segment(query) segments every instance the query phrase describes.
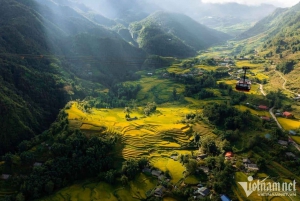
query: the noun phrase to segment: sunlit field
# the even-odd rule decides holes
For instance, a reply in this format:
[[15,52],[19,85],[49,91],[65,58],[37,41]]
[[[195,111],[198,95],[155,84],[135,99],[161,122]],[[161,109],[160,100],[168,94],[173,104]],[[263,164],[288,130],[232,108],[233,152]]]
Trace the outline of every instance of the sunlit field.
[[238,106],[234,106],[241,111],[244,111],[249,110],[253,115],[264,116],[270,117],[270,112],[269,114],[268,110],[264,111],[259,110],[255,110],[247,107],[243,105],[236,105]]
[[181,179],[185,176],[184,175],[185,167],[178,161],[176,161],[170,158],[162,157],[154,157],[150,159],[150,163],[155,167],[159,169],[164,172],[168,170],[172,179],[171,180],[172,183],[175,184]]
[[299,120],[289,119],[280,117],[278,118],[277,118],[279,122],[285,130],[289,130],[298,129],[300,126],[300,122]]
[[300,145],[300,136],[291,136],[294,141],[298,144]]
[[146,192],[154,188],[157,182],[154,178],[146,176],[143,174],[139,174],[134,181],[129,182],[129,185],[126,187],[121,186],[119,181],[116,182],[116,184],[112,185],[102,182],[88,181],[84,183],[79,183],[63,189],[57,192],[53,195],[40,200],[43,201],[47,201],[68,200],[89,201],[93,200],[108,201],[138,201],[146,198]]

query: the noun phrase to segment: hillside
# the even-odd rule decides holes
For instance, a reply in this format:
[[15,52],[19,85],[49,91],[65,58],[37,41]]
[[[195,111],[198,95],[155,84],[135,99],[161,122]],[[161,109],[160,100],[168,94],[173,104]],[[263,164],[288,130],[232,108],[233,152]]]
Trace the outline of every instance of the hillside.
[[0,106],[1,120],[0,128],[2,131],[0,135],[0,154],[15,147],[21,140],[28,139],[45,130],[56,117],[58,112],[70,98],[82,98],[92,94],[97,94],[92,87],[102,89],[101,85],[109,86],[113,83],[126,79],[134,79],[134,72],[141,67],[146,57],[145,53],[127,43],[116,33],[99,26],[68,6],[62,6],[49,1],[43,1],[39,4],[32,0],[5,0],[1,3],[0,12],[0,60],[1,66],[0,70],[1,94]]
[[[280,71],[285,74],[288,80],[287,84],[287,88],[295,90],[299,92],[300,91],[299,78],[299,62],[300,50],[299,29],[300,25],[299,21],[300,17],[300,3],[288,9],[277,9],[274,13],[260,21],[252,28],[242,34],[240,38],[250,37],[242,41],[236,42],[239,43],[244,44],[242,49],[242,54],[251,55],[256,57],[256,59],[265,58],[271,60],[275,65],[276,69]],[[275,79],[277,75],[275,74],[273,78]],[[254,48],[256,51],[254,54]]]
[[[179,51],[178,53],[176,52],[174,56],[182,57],[187,56],[192,56],[196,51],[201,50],[215,44],[223,42],[230,38],[227,34],[213,30],[198,23],[189,17],[185,15],[181,14],[164,12],[156,12],[143,20],[139,22],[133,23],[130,26],[130,30],[132,34],[134,39],[138,42],[140,47],[144,48],[147,52],[164,56],[170,56],[174,53],[171,51]],[[159,50],[160,46],[168,51]],[[152,44],[150,48],[148,44]]]

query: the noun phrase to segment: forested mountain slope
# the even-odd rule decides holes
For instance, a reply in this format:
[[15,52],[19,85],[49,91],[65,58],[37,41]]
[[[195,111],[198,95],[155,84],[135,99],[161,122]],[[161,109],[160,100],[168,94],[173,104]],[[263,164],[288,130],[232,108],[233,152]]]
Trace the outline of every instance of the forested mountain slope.
[[173,54],[180,57],[185,56],[192,56],[197,51],[218,43],[223,42],[230,38],[227,34],[213,30],[200,24],[189,17],[183,14],[163,12],[161,11],[153,14],[143,20],[139,22],[133,23],[130,26],[130,30],[134,38],[139,44],[139,46],[152,54],[156,54],[164,56],[169,56]]
[[96,87],[100,84],[108,86],[115,82],[126,79],[142,66],[146,54],[141,50],[132,46],[126,42],[116,33],[99,26],[69,7],[55,4],[51,1],[44,1],[40,4],[33,0],[2,0],[0,10],[0,80],[1,84],[0,93],[0,127],[1,131],[0,138],[0,154],[12,149],[22,140],[27,139],[45,130],[52,123],[61,107],[70,99],[70,95],[74,98],[82,98],[94,92],[92,86]]

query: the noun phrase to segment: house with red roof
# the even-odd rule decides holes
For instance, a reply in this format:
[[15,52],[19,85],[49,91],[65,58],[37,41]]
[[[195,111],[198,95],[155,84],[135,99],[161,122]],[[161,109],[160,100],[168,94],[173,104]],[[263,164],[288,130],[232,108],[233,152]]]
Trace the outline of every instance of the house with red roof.
[[271,121],[270,117],[266,116],[262,116],[261,119],[265,121]]
[[230,159],[234,156],[233,152],[226,152],[225,157],[225,159]]
[[293,114],[289,112],[286,111],[282,113],[283,117],[289,118],[293,118]]
[[259,105],[258,108],[260,110],[268,110],[269,108],[267,106],[263,105]]

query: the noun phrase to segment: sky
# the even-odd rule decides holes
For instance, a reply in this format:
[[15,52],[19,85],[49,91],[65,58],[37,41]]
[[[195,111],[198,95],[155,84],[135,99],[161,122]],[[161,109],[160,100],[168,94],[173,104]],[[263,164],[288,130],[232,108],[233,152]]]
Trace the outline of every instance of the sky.
[[202,2],[207,3],[223,3],[234,2],[242,4],[253,5],[258,5],[263,3],[267,4],[271,4],[280,7],[290,7],[298,3],[300,0],[202,0]]

